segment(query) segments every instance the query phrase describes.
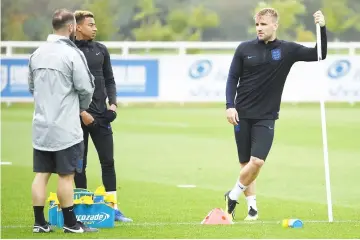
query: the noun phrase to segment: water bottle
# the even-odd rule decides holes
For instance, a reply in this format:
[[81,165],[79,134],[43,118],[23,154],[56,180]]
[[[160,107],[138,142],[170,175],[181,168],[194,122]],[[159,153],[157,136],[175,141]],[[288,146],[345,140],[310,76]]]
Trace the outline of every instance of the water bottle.
[[286,228],[302,228],[303,226],[303,222],[299,219],[284,219],[282,222],[282,226]]
[[103,203],[104,201],[104,196],[102,195],[94,195],[94,200],[93,198],[94,203]]

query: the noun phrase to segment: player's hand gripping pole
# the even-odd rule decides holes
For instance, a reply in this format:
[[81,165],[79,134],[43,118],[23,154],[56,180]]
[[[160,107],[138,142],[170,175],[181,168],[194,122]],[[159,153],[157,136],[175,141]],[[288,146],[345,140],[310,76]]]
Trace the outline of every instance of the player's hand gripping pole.
[[[329,222],[333,222],[332,198],[331,195],[330,179],[329,162],[328,152],[327,135],[326,119],[324,97],[323,93],[322,92],[320,100],[321,116],[322,134],[323,144],[324,164],[325,170],[326,192],[327,196],[328,214],[328,218]],[[321,39],[321,37],[320,26],[318,22],[316,25],[317,47],[317,53],[318,61],[319,63],[321,59],[322,61]]]

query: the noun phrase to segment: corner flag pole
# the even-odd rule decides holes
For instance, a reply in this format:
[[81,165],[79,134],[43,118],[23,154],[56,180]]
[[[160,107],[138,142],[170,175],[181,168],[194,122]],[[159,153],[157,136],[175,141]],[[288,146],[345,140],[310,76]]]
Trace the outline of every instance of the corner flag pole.
[[[328,150],[327,139],[326,116],[325,109],[325,102],[323,92],[321,92],[320,104],[321,112],[321,116],[322,136],[323,144],[324,164],[325,170],[326,192],[327,197],[328,213],[328,218],[329,222],[333,222],[332,198],[331,195],[330,179],[329,162]],[[320,25],[316,23],[317,50],[318,61],[319,63],[322,59],[321,38]]]

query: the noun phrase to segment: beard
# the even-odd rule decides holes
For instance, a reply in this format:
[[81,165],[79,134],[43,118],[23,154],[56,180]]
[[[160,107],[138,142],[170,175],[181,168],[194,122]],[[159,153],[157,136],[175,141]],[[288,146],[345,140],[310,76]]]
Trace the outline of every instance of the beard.
[[76,37],[75,35],[75,31],[72,31],[69,36],[69,39],[74,42],[75,41],[75,37]]

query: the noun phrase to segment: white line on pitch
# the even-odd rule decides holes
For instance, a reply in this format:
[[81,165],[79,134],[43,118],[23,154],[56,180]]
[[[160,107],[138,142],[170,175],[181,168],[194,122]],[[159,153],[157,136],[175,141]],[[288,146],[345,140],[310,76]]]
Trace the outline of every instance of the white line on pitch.
[[[157,226],[178,225],[201,225],[201,223],[199,222],[143,222],[141,223],[126,223],[116,224],[115,227],[118,226],[126,226],[124,225],[133,226]],[[234,222],[234,224],[279,224],[282,222],[280,221],[241,221],[237,222]],[[338,220],[333,222],[331,223],[360,223],[360,220]],[[18,225],[18,226],[12,225],[14,226],[9,225],[11,226],[1,226],[1,228],[32,228],[33,226]],[[328,221],[324,220],[305,220],[302,222],[307,223],[329,223]]]
[[0,165],[12,165],[12,162],[0,162]]
[[177,185],[177,187],[182,188],[196,188],[196,185]]

